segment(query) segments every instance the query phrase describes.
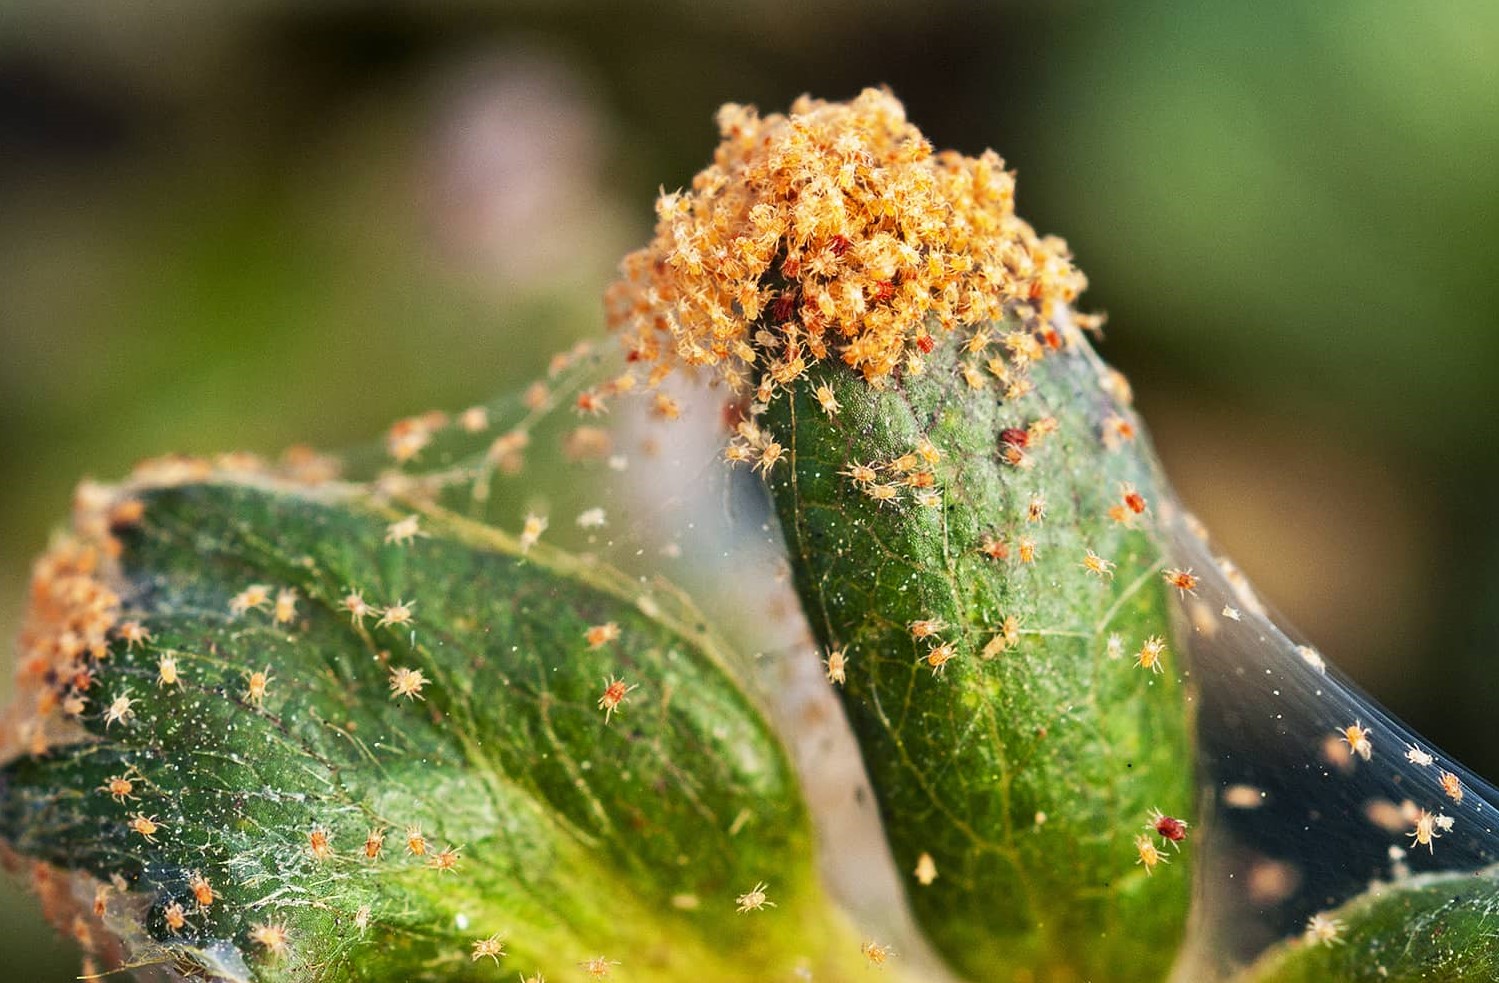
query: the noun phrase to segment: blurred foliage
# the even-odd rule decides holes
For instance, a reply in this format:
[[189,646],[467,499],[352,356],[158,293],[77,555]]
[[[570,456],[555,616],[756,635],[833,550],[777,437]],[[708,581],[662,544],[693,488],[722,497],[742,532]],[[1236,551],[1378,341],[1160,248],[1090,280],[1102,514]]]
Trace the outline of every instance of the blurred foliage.
[[[0,451],[13,477],[0,491],[0,633],[13,634],[25,570],[82,471],[113,476],[144,454],[242,447],[269,453],[296,439],[337,447],[427,406],[460,407],[533,375],[551,351],[596,328],[599,293],[617,254],[645,236],[654,189],[687,180],[712,144],[711,111],[725,99],[781,107],[802,91],[843,98],[869,82],[889,82],[938,146],[997,147],[1021,173],[1021,212],[1042,230],[1067,235],[1094,284],[1084,303],[1112,315],[1105,355],[1130,375],[1177,485],[1267,594],[1329,654],[1435,742],[1490,775],[1499,772],[1483,705],[1453,695],[1492,691],[1499,579],[1483,548],[1499,541],[1490,492],[1499,464],[1493,429],[1499,338],[1491,329],[1499,208],[1487,177],[1499,139],[1499,6],[1307,5],[1285,0],[1239,8],[1202,1],[1129,4],[711,4],[321,5],[281,0],[196,5],[168,0],[126,10],[102,3],[9,5],[0,21]],[[60,951],[20,915],[0,919],[6,952]],[[552,156],[504,156],[537,145],[588,158],[574,171]],[[504,124],[477,147],[463,142],[487,110]],[[60,978],[76,966],[69,957],[32,965],[34,978]]]

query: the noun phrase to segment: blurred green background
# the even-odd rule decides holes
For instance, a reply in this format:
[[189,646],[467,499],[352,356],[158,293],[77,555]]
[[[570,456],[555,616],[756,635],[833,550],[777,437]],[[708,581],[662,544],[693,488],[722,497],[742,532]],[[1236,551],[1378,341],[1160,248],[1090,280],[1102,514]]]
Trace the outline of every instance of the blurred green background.
[[[998,150],[1020,174],[1020,211],[1041,230],[1066,235],[1093,282],[1085,305],[1111,314],[1104,355],[1128,373],[1180,492],[1279,609],[1363,685],[1440,746],[1492,777],[1499,774],[1492,724],[1499,692],[1499,513],[1496,509],[1499,253],[1499,4],[1483,4],[959,3],[687,2],[644,5],[290,2],[11,3],[0,10],[0,461],[0,635],[15,635],[29,558],[42,548],[79,475],[116,476],[146,454],[357,443],[411,411],[461,407],[536,374],[550,352],[599,327],[599,296],[620,253],[647,237],[656,187],[684,184],[712,151],[714,108],[727,99],[779,110],[802,91],[837,99],[888,82],[937,146]],[[79,964],[10,879],[0,889],[0,947],[12,979],[66,980]]]

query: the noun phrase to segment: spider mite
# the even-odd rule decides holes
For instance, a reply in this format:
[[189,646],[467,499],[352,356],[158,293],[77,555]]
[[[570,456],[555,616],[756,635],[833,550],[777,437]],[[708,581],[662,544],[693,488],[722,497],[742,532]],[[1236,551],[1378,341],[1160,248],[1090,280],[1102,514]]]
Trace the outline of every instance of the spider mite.
[[197,903],[201,908],[206,908],[212,905],[216,898],[215,892],[206,878],[199,872],[194,872],[189,881],[189,888],[192,892]]
[[1438,817],[1422,809],[1418,812],[1413,831],[1406,834],[1412,838],[1411,848],[1421,845],[1426,845],[1430,853],[1434,854],[1434,840],[1441,837],[1441,833],[1437,832],[1438,824]]
[[308,850],[313,857],[318,860],[327,860],[333,856],[329,831],[317,826],[308,833]]
[[866,940],[861,945],[860,950],[871,966],[883,967],[895,953],[894,949],[890,946],[873,940]]
[[919,857],[913,873],[919,884],[923,886],[929,886],[938,877],[938,873],[935,862],[930,853],[924,851]]
[[461,848],[448,847],[438,852],[430,860],[427,866],[441,873],[456,872],[461,856]]
[[258,610],[270,604],[270,586],[261,584],[252,584],[233,597],[230,602],[231,614],[235,616],[243,615],[250,610]]
[[944,630],[947,626],[944,620],[939,618],[913,620],[908,626],[912,638],[918,640],[934,636]]
[[928,665],[931,669],[934,677],[940,677],[944,673],[947,663],[957,656],[954,644],[950,643],[943,643],[935,646],[917,661]]
[[289,949],[289,939],[287,929],[283,924],[267,922],[254,925],[251,929],[250,934],[251,939],[273,956],[283,956]]
[[98,791],[106,792],[118,802],[123,804],[126,799],[137,799],[138,797],[133,794],[135,785],[130,776],[130,771],[123,775],[109,777],[104,784],[98,787]]
[[822,661],[829,683],[843,685],[846,681],[847,656],[845,647],[831,649],[828,653],[827,658]]
[[1161,854],[1150,837],[1144,834],[1136,835],[1134,843],[1138,856],[1137,864],[1143,864],[1147,874],[1152,874],[1155,866],[1165,863],[1169,863],[1169,858]]
[[263,704],[269,685],[276,678],[271,673],[268,666],[264,670],[252,672],[246,675],[246,685],[245,698],[247,702],[257,707]]
[[1039,523],[1044,520],[1047,510],[1047,501],[1044,495],[1040,493],[1036,493],[1031,497],[1027,506],[1025,519],[1029,523]]
[[597,416],[608,411],[606,402],[600,394],[592,390],[587,390],[580,394],[575,401],[575,410],[581,415]]
[[390,698],[394,700],[404,696],[409,700],[415,699],[424,700],[421,694],[421,690],[429,681],[420,669],[412,669],[408,667],[400,667],[393,670],[389,682]]
[[1443,771],[1439,777],[1440,784],[1445,794],[1455,803],[1460,804],[1464,797],[1464,790],[1460,780],[1457,775],[1449,771]]
[[505,955],[504,942],[500,935],[495,934],[483,939],[475,940],[472,944],[471,961],[476,962],[483,958],[491,958],[497,966],[500,958]]
[[1347,744],[1352,752],[1357,754],[1367,762],[1372,758],[1372,743],[1370,739],[1370,729],[1362,727],[1360,720],[1339,731],[1342,741]]
[[768,475],[774,467],[784,456],[784,447],[777,442],[771,440],[761,450],[758,462],[751,469]]
[[736,897],[737,913],[744,913],[759,910],[769,907],[776,907],[775,902],[769,901],[766,895],[766,889],[767,885],[763,882],[758,882],[749,892]]
[[1002,444],[1023,450],[1030,444],[1031,435],[1026,428],[1004,428],[1000,433],[999,439]]
[[118,637],[126,642],[127,650],[132,650],[138,645],[142,646],[152,638],[152,634],[137,621],[128,621],[119,625],[116,631]]
[[1086,571],[1103,579],[1112,579],[1114,568],[1116,564],[1096,554],[1092,549],[1085,551],[1085,556],[1079,565]]
[[1179,850],[1178,844],[1186,839],[1189,824],[1184,821],[1162,813],[1159,809],[1153,809],[1149,815],[1150,822],[1145,825],[1146,829],[1152,830]]
[[398,546],[403,546],[413,543],[418,536],[425,536],[420,527],[420,515],[412,514],[392,523],[388,524],[384,540],[385,544],[394,544]]
[[1168,585],[1177,589],[1183,598],[1189,593],[1195,594],[1195,589],[1200,579],[1194,575],[1190,569],[1186,570],[1173,568],[1163,571],[1163,578]]
[[604,645],[619,639],[621,632],[617,623],[611,621],[603,624],[590,627],[585,633],[585,639],[590,649],[597,649]]
[[1318,944],[1328,947],[1338,944],[1343,944],[1344,940],[1339,937],[1344,925],[1341,921],[1323,914],[1314,914],[1308,919],[1303,933],[1307,944]]
[[162,654],[158,660],[158,668],[157,687],[177,685],[180,681],[179,668],[175,656],[168,654]]
[[1116,414],[1104,419],[1102,426],[1102,441],[1108,450],[1117,450],[1123,443],[1133,441],[1137,435],[1133,423]]
[[1003,560],[1009,557],[1009,547],[1002,537],[991,533],[983,536],[978,551],[992,560]]
[[611,676],[605,679],[606,687],[598,702],[598,708],[605,711],[607,725],[612,715],[623,703],[627,702],[628,694],[638,687],[638,684],[628,685],[621,679],[617,679]]
[[1135,666],[1149,670],[1154,673],[1164,672],[1161,661],[1166,649],[1166,644],[1163,638],[1156,636],[1151,636],[1143,644],[1136,657]]
[[681,414],[680,404],[674,399],[665,393],[657,393],[654,399],[652,409],[653,415],[661,419],[670,421],[679,419]]
[[609,977],[612,973],[612,968],[621,965],[619,961],[609,959],[603,956],[597,956],[580,963],[579,966],[591,977],[595,979],[603,979]]
[[862,464],[855,462],[851,462],[848,468],[837,473],[848,477],[862,485],[867,485],[875,483],[878,477],[877,466],[873,464]]
[[297,590],[290,588],[279,590],[274,603],[273,620],[279,624],[288,624],[296,618],[296,606],[299,596]]
[[1060,425],[1055,417],[1047,416],[1036,419],[1026,428],[1032,444],[1039,446],[1043,440],[1059,430]]
[[1429,753],[1423,750],[1416,745],[1407,745],[1408,748],[1405,755],[1405,760],[1422,767],[1427,767],[1434,763],[1435,758]]
[[138,812],[129,818],[128,826],[131,830],[137,833],[150,842],[155,843],[154,837],[160,830],[163,824],[154,816],[148,817]]
[[378,613],[377,609],[366,602],[362,595],[362,591],[352,591],[341,600],[341,608],[351,616],[351,623],[356,626],[362,625],[364,618],[369,615]]

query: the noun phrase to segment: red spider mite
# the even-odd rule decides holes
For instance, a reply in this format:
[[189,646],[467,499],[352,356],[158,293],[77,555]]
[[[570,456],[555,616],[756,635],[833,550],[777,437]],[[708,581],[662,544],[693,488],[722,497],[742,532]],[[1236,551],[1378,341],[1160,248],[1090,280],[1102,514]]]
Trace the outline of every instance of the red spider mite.
[[796,298],[796,292],[789,290],[781,293],[776,299],[773,312],[774,318],[777,322],[784,322],[790,320],[795,312]]
[[1004,428],[999,435],[1000,442],[1019,448],[1024,448],[1028,446],[1031,438],[1028,430],[1021,428]]
[[722,407],[721,422],[725,429],[732,432],[737,428],[740,422],[749,418],[748,409],[748,401],[741,398],[735,398],[726,401]]
[[1151,822],[1147,824],[1146,828],[1151,829],[1158,835],[1174,844],[1178,844],[1186,839],[1188,823],[1184,821],[1162,813],[1158,810],[1153,810],[1150,816]]

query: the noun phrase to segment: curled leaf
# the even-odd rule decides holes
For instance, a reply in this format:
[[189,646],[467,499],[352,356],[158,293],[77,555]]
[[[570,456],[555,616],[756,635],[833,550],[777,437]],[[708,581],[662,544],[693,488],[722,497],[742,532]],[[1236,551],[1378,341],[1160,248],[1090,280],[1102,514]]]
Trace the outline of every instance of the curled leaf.
[[[687,609],[595,565],[417,504],[394,507],[351,485],[295,490],[275,483],[195,482],[137,489],[102,506],[128,511],[107,535],[72,537],[38,563],[23,672],[34,672],[12,725],[29,746],[15,747],[0,777],[0,833],[13,851],[45,865],[57,901],[105,962],[231,980],[361,980],[493,978],[492,968],[563,978],[591,958],[630,967],[630,980],[763,979],[766,968],[823,965],[816,948],[837,937],[812,879],[807,821],[787,760],[754,707],[722,670],[719,645]],[[734,899],[759,883],[775,907],[741,916]]]
[[[1129,413],[1109,391],[1109,377],[1077,336],[1067,347],[1029,370],[1034,391],[1022,399],[1003,400],[994,385],[970,388],[955,345],[934,352],[923,373],[877,389],[840,366],[819,367],[771,406],[762,423],[787,450],[772,485],[800,592],[823,646],[846,654],[846,681],[840,685],[900,868],[914,872],[907,893],[922,925],[948,960],[976,980],[1040,970],[1086,978],[1159,980],[1172,963],[1185,926],[1193,849],[1150,828],[1155,809],[1180,821],[1193,819],[1193,756],[1185,668],[1173,642],[1173,601],[1150,511],[1132,506],[1158,497],[1149,458],[1129,447],[1111,447],[1103,436]],[[826,385],[842,409],[824,413],[815,391]]]

